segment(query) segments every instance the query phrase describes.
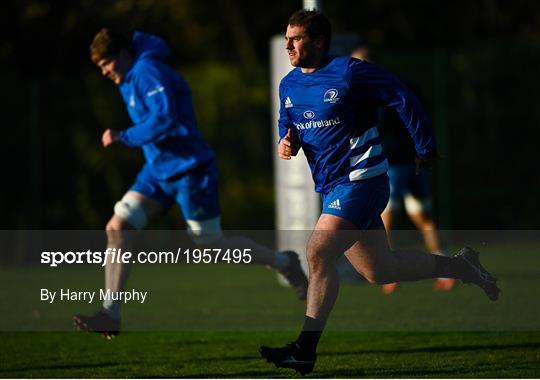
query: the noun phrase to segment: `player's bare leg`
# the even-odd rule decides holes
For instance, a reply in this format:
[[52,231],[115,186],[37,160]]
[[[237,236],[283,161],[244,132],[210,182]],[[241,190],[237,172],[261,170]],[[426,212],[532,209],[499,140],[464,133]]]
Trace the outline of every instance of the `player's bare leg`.
[[[307,250],[309,267],[309,280],[308,297],[304,325],[300,334],[296,341],[284,347],[278,348],[263,346],[259,349],[262,356],[279,367],[291,368],[303,374],[311,372],[316,360],[316,350],[320,337],[337,298],[339,287],[339,279],[336,268],[336,260],[344,251],[354,267],[371,282],[382,283],[391,282],[397,278],[398,267],[397,260],[391,255],[384,230],[363,233],[357,230],[353,224],[345,219],[330,214],[322,214],[310,239]],[[428,255],[420,253],[416,255],[419,262],[404,265],[405,272],[412,272],[425,267],[426,277],[432,277],[435,265]],[[419,275],[415,272],[414,274],[404,274],[403,278],[415,278]],[[381,259],[372,254],[383,250]],[[365,257],[358,258],[362,251],[369,252]]]
[[381,215],[385,229],[387,233],[387,239],[390,246],[393,247],[394,245],[394,236],[393,232],[395,216],[396,212],[389,206],[387,206]]
[[[396,212],[393,208],[391,204],[392,200],[391,200],[381,215],[386,231],[387,235],[388,242],[390,247],[394,247],[394,233],[393,229],[394,225],[394,221]],[[395,293],[399,290],[399,282],[395,282],[382,285],[382,292],[387,295]]]
[[234,236],[230,237],[223,237],[207,246],[211,248],[230,249],[250,249],[252,260],[249,264],[265,265],[278,271],[283,276],[290,286],[294,288],[298,299],[305,300],[307,296],[308,280],[304,271],[301,266],[297,252],[291,251],[275,251],[248,238],[240,236]]
[[[131,204],[122,206],[119,202],[115,208],[115,212],[105,227],[107,238],[107,252],[129,251],[132,243],[132,235],[136,229],[145,228],[141,220],[143,215],[146,220],[160,212],[163,208],[159,203],[137,192],[128,191],[121,202],[127,199],[131,200]],[[105,300],[102,309],[92,316],[76,315],[72,319],[77,328],[86,331],[98,332],[110,339],[119,333],[120,327],[120,302],[111,300]],[[124,291],[131,269],[131,264],[112,261],[112,255],[107,255],[105,267],[105,282],[104,291],[114,292]],[[135,219],[121,210],[123,206],[127,209],[137,207],[141,208],[134,213],[139,212],[139,219]]]
[[[427,212],[410,212],[408,213],[410,220],[414,223],[416,227],[422,234],[426,246],[429,252],[433,254],[437,254],[447,256],[447,252],[444,246],[441,235],[438,231],[434,218]],[[457,282],[455,279],[447,278],[437,278],[433,286],[434,290],[439,291],[449,291],[453,289],[457,286]]]
[[277,367],[291,368],[303,374],[312,372],[316,358],[316,347],[330,313],[336,301],[339,289],[339,278],[336,266],[336,262],[339,257],[348,247],[350,243],[339,238],[335,232],[341,228],[339,222],[345,220],[340,218],[334,219],[323,213],[320,218],[310,238],[307,248],[307,255],[309,267],[309,283],[305,319],[301,334],[296,341],[280,348],[261,346],[260,351],[261,356],[269,362],[273,362]]
[[[371,283],[380,284],[402,281],[412,281],[439,277],[442,273],[446,277],[459,278],[468,283],[473,283],[482,288],[491,300],[497,300],[499,291],[495,280],[478,262],[478,253],[469,248],[465,248],[454,258],[431,255],[415,250],[405,250],[391,251],[384,229],[359,232],[351,222],[337,216],[322,214],[308,245],[308,258],[310,270],[308,296],[305,320],[302,331],[296,341],[284,347],[276,348],[264,346],[260,348],[261,356],[279,367],[291,368],[304,374],[311,372],[316,360],[316,349],[324,327],[337,298],[339,283],[335,263],[341,249],[346,250],[345,254],[355,269]],[[356,237],[352,239],[349,232],[353,232]]]
[[[406,204],[406,208],[407,214],[415,226],[421,233],[427,249],[432,254],[446,255],[440,235],[437,230],[436,224],[434,220],[428,213],[423,211],[419,208],[422,201],[415,198],[414,201],[416,206],[414,210],[410,210],[410,198]],[[387,232],[388,241],[391,248],[394,247],[394,234],[393,230],[396,211],[391,207],[387,207],[381,215]],[[457,284],[457,280],[449,278],[437,278],[434,284],[434,289],[440,291],[451,291]],[[382,291],[386,294],[391,294],[399,290],[399,282],[394,282],[382,285]]]
[[437,252],[441,252],[444,248],[440,237],[438,233],[436,224],[434,220],[431,216],[426,213],[422,212],[416,212],[412,213],[407,213],[410,219],[418,230],[421,232],[425,245],[429,252],[433,253]]
[[315,319],[326,321],[334,304],[338,294],[339,288],[339,278],[337,273],[336,264],[337,259],[355,243],[349,239],[349,233],[340,235],[338,231],[356,229],[351,223],[342,218],[326,214],[321,214],[314,231],[311,236],[307,248],[307,256],[309,268],[309,278],[308,297],[306,309],[306,315]]
[[253,265],[264,265],[278,271],[284,278],[290,286],[294,288],[298,298],[302,300],[306,299],[308,282],[307,277],[302,267],[297,253],[293,251],[276,251],[260,244],[251,239],[241,236],[224,236],[221,227],[221,218],[218,216],[213,218],[202,220],[187,220],[187,232],[195,244],[201,248],[208,248],[212,250],[211,254],[220,254],[218,252],[240,250],[249,250],[249,256],[250,260],[244,263]]

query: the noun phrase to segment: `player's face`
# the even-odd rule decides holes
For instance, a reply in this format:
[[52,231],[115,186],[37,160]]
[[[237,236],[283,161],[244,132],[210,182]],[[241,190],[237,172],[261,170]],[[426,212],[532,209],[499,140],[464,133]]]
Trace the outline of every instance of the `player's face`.
[[97,63],[97,65],[101,70],[102,75],[110,79],[117,85],[121,83],[125,75],[128,71],[130,67],[131,61],[125,53],[121,53],[116,56],[104,58]]
[[288,25],[285,37],[286,45],[286,49],[292,66],[304,68],[311,68],[315,67],[322,54],[321,41],[311,39],[306,32],[304,26]]

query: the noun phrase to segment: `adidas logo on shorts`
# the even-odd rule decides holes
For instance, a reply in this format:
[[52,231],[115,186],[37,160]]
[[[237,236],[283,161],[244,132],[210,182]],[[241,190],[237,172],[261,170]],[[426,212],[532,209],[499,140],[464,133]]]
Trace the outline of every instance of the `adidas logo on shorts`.
[[339,199],[334,200],[336,201],[331,202],[328,206],[328,208],[337,209],[337,210],[341,210],[341,207]]

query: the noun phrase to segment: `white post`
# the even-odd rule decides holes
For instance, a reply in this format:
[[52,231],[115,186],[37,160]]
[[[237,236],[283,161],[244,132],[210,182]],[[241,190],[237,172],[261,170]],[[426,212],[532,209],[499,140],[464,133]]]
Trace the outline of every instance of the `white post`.
[[[290,161],[279,160],[276,153],[278,137],[279,95],[279,83],[286,74],[293,69],[286,53],[284,38],[283,34],[271,38],[272,115],[273,114],[272,150],[274,154],[274,164],[276,211],[277,247],[281,250],[293,250],[298,252],[303,268],[308,272],[307,262],[305,254],[306,243],[320,215],[320,197],[314,190],[314,185],[306,159],[302,151]],[[321,1],[313,0],[304,0],[303,9],[313,9],[320,10]],[[280,277],[281,283],[287,283]]]
[[313,0],[303,0],[303,9],[310,10],[321,10],[321,1]]
[[278,250],[293,250],[299,253],[301,264],[307,272],[307,262],[305,256],[306,243],[315,225],[320,213],[320,198],[314,190],[314,185],[306,158],[301,149],[296,157],[288,161],[279,159],[277,155],[279,103],[279,84],[282,78],[293,68],[289,61],[285,47],[283,34],[271,38],[271,76],[272,84],[271,88],[272,104],[272,150],[274,158],[274,175],[276,214],[277,246]]

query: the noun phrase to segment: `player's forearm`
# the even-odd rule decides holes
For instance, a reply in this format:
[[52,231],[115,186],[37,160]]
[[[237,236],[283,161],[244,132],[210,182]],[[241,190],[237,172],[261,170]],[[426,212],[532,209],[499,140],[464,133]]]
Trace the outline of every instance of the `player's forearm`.
[[396,107],[396,109],[415,144],[415,149],[419,158],[427,158],[435,156],[437,152],[436,138],[435,137],[431,121],[424,111],[419,102],[413,94],[407,90],[400,95],[401,98]]
[[120,141],[126,145],[132,147],[140,147],[146,144],[159,141],[160,140],[167,136],[172,129],[177,123],[168,116],[158,115],[150,118],[143,123],[135,125],[119,133]]

